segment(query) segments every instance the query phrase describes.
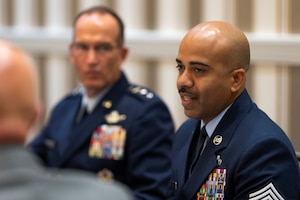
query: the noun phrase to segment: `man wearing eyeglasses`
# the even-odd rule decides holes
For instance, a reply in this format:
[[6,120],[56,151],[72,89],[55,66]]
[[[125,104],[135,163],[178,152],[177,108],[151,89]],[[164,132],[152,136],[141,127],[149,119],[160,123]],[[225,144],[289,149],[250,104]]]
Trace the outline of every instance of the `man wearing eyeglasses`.
[[48,166],[55,168],[74,168],[93,172],[102,178],[123,182],[131,188],[137,199],[165,199],[169,180],[171,175],[170,166],[171,160],[170,153],[174,132],[174,128],[171,116],[164,102],[153,92],[147,88],[131,84],[127,80],[125,74],[121,71],[121,66],[127,56],[128,50],[124,45],[124,26],[122,21],[116,13],[107,7],[97,6],[86,10],[78,14],[74,22],[74,29],[73,40],[69,48],[71,61],[82,85],[57,104],[52,113],[48,123],[43,130],[29,145],[33,152],[37,154]]

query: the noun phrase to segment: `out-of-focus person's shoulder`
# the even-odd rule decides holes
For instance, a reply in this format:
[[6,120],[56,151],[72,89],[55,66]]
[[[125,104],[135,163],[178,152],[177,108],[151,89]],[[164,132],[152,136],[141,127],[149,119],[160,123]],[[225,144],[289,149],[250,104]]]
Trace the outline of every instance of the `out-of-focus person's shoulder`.
[[[62,186],[63,191],[61,191],[60,197],[64,197],[64,193],[68,199],[81,199],[79,198],[94,200],[101,199],[120,200],[133,200],[134,198],[132,192],[126,186],[121,183],[114,181],[109,181],[98,179],[95,175],[88,172],[76,170],[62,170],[55,173],[49,174],[49,179],[52,184],[57,184],[57,187]],[[58,192],[61,190],[57,189],[56,191]]]
[[78,200],[86,199],[91,200],[106,199],[117,200],[133,200],[134,198],[131,191],[124,185],[120,183],[101,180],[92,173],[85,171],[65,169],[53,169],[44,167],[40,159],[23,148],[23,147],[15,145],[2,145],[0,147],[0,186],[0,200],[13,200],[17,199],[28,200],[63,200],[67,199]]
[[63,98],[62,99],[62,100],[66,100],[74,98],[77,98],[78,96],[81,97],[85,92],[85,88],[81,85],[79,86],[78,86],[75,88]]

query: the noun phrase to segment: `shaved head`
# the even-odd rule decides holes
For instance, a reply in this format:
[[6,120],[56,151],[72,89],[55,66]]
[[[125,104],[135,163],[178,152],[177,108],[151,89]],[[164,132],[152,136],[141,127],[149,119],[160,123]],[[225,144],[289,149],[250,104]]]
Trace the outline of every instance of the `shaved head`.
[[229,70],[240,68],[244,68],[247,72],[250,62],[250,50],[248,41],[244,33],[240,29],[233,25],[229,23],[222,21],[209,21],[197,25],[190,30],[186,35],[183,42],[188,40],[194,42],[199,44],[197,45],[203,45],[202,41],[205,40],[205,44],[210,51],[215,55],[220,56],[220,60],[225,61],[228,66]]
[[39,103],[38,92],[38,83],[35,65],[30,56],[23,51],[7,41],[0,40],[0,142],[8,142],[23,143],[25,140],[28,132],[36,120],[39,108],[38,107]]

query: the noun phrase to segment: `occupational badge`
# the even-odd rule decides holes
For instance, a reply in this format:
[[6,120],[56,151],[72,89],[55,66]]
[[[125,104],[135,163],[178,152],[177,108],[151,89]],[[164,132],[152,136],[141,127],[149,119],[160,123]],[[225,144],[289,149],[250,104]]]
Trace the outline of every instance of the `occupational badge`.
[[126,115],[124,114],[119,114],[119,112],[115,110],[110,113],[106,115],[105,114],[105,118],[107,122],[107,123],[114,124],[112,123],[117,123],[126,119]]
[[123,158],[124,154],[125,143],[126,137],[126,131],[122,126],[116,125],[108,125],[104,124],[104,125],[99,126],[93,133],[90,141],[89,152],[88,152],[90,157],[93,158],[99,158],[116,160],[120,160]]

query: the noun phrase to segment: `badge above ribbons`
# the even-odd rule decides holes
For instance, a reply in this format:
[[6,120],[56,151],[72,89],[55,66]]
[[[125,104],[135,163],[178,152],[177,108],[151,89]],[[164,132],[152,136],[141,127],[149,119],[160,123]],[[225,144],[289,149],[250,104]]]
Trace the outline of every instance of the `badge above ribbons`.
[[115,110],[110,113],[106,115],[105,114],[105,118],[107,122],[107,123],[114,124],[112,123],[117,123],[126,119],[126,115],[124,114],[119,114],[119,112]]
[[89,152],[89,156],[92,158],[102,158],[107,159],[120,160],[123,158],[124,154],[124,148],[126,137],[126,131],[122,126],[116,125],[110,125],[104,124],[100,126],[93,132],[92,137],[90,141]]

